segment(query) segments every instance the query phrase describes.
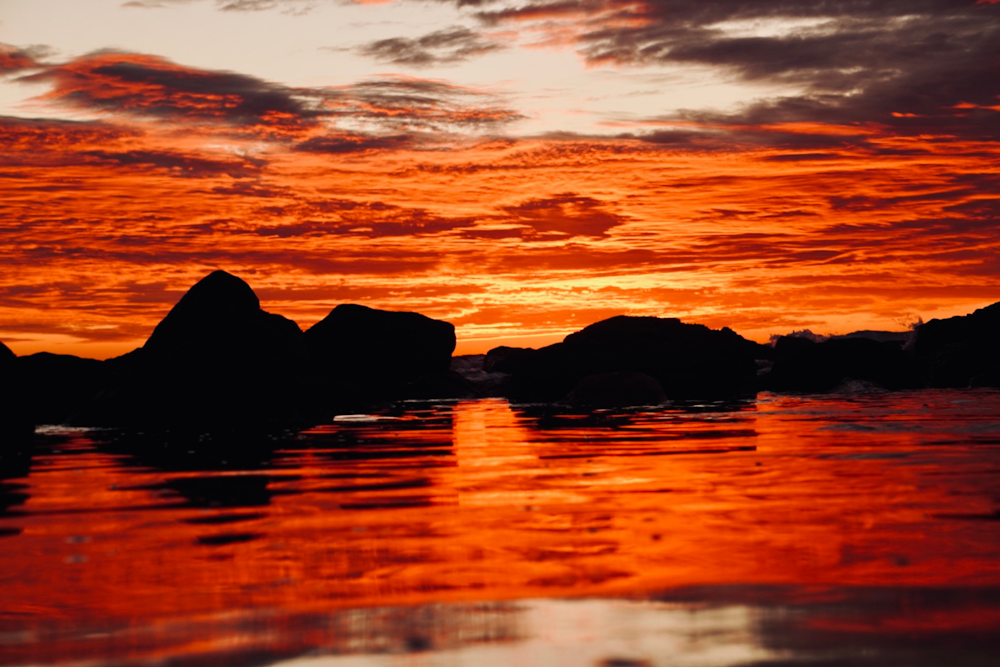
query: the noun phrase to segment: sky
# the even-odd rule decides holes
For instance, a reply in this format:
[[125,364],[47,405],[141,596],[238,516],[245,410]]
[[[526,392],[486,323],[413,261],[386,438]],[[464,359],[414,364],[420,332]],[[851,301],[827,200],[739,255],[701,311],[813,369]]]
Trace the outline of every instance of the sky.
[[805,328],[824,335],[864,329],[901,330],[922,318],[949,317],[1000,301],[1000,1],[991,0],[416,0],[0,0],[0,340],[20,355],[45,350],[104,359],[137,348],[190,285],[216,268],[241,276],[257,292],[263,308],[310,327],[341,302],[418,312],[456,324],[459,354],[483,352],[500,344],[538,347],[611,315],[653,315],[733,329],[754,341]]

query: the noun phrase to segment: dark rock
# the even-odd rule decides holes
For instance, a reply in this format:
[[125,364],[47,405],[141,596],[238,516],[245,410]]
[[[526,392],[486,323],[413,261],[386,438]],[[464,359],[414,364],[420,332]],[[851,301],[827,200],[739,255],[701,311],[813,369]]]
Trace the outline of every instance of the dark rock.
[[658,381],[669,399],[721,399],[752,395],[755,389],[757,344],[744,339],[728,328],[716,331],[701,325],[683,323],[676,319],[619,316],[594,324],[566,337],[565,341],[538,350],[512,374],[510,392],[514,400],[525,402],[550,402],[564,399],[586,376],[620,372],[644,373]]
[[913,350],[923,380],[928,386],[961,388],[973,386],[1000,387],[1000,302],[966,315],[940,320],[932,320],[918,327],[913,344]]
[[34,431],[35,423],[30,413],[30,405],[27,399],[23,377],[16,355],[0,341],[0,468],[9,467],[8,458],[17,454],[30,445]]
[[863,330],[841,335],[830,336],[832,339],[851,338],[863,338],[873,340],[879,342],[897,342],[903,345],[913,337],[913,331],[888,331]]
[[818,342],[805,337],[791,336],[782,336],[774,343],[772,358],[776,360],[789,358],[801,354],[806,353],[814,349]]
[[574,407],[591,408],[603,408],[657,405],[665,402],[668,398],[661,384],[654,378],[640,372],[614,372],[584,377],[570,393],[567,398],[567,402]]
[[911,357],[903,351],[900,342],[879,342],[866,338],[838,338],[816,343],[799,338],[783,337],[775,345],[775,361],[770,373],[764,379],[761,388],[777,392],[818,393],[833,391],[848,380],[862,383],[853,386],[876,386],[894,390],[917,387],[919,383]]
[[510,376],[505,373],[485,370],[487,355],[463,355],[452,358],[451,370],[459,374],[470,386],[475,397],[501,397],[505,395],[506,387]]
[[448,373],[451,357],[456,342],[454,325],[416,313],[384,311],[353,304],[346,304],[335,307],[328,316],[306,331],[305,338],[311,358],[318,373],[335,384],[338,392],[344,385],[373,400],[406,397],[405,386],[424,376]]
[[97,396],[108,387],[109,374],[104,362],[97,360],[42,352],[18,358],[17,362],[20,370],[22,385],[33,421],[38,424],[64,424],[69,422],[77,412],[94,401]]
[[511,374],[519,371],[526,367],[537,354],[538,350],[527,348],[520,348],[502,346],[489,350],[483,362],[483,371],[491,373],[502,373]]
[[308,419],[301,382],[308,360],[303,334],[293,321],[261,310],[257,297],[245,282],[223,271],[215,271],[192,287],[157,326],[142,349],[109,362],[109,369],[118,376],[113,388],[103,393],[76,421],[82,424],[215,426],[275,424]]

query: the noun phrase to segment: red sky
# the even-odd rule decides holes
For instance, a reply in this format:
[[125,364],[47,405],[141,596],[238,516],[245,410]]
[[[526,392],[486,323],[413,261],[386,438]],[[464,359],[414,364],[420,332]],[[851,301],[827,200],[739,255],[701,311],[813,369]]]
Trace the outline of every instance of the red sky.
[[[377,6],[292,0],[99,2],[90,7],[100,27],[76,36],[65,0],[7,2],[0,26],[0,332],[0,339],[21,355],[45,349],[102,358],[136,348],[192,282],[219,267],[246,279],[265,307],[309,327],[340,302],[418,311],[456,324],[460,353],[484,351],[501,343],[537,346],[616,313],[669,316],[735,330],[757,341],[798,328],[828,333],[866,328],[899,329],[915,319],[962,314],[1000,299],[1000,4],[974,1],[908,0],[737,2],[607,0],[437,3],[430,9],[407,0]],[[307,41],[317,25],[347,11],[374,17],[336,44]],[[157,25],[197,19],[215,28],[220,49],[155,32]]]

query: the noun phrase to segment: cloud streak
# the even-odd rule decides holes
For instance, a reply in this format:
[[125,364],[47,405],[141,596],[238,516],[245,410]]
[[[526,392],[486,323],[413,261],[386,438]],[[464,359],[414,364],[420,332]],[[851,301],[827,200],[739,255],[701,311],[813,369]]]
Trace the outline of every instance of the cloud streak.
[[[727,0],[702,3],[685,0],[563,0],[554,2],[532,2],[512,8],[483,8],[476,13],[483,24],[552,33],[549,42],[561,40],[574,46],[590,64],[629,67],[699,66],[711,68],[743,81],[782,85],[801,91],[752,104],[737,112],[727,114],[694,110],[674,116],[672,120],[739,132],[741,126],[780,122],[811,122],[844,124],[873,122],[903,133],[949,132],[968,136],[996,138],[1000,133],[1000,80],[995,73],[1000,56],[1000,5],[969,0],[855,0],[836,2],[797,0],[755,3]],[[672,142],[692,139],[691,134],[658,134],[649,139]]]
[[458,63],[505,48],[502,44],[484,38],[478,33],[462,26],[453,26],[415,38],[398,37],[373,41],[358,48],[357,52],[380,62],[413,67],[428,67]]

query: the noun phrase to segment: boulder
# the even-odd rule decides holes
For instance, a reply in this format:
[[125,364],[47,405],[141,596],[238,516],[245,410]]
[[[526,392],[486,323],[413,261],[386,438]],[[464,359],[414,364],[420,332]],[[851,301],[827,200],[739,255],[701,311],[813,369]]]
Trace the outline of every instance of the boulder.
[[451,364],[452,372],[458,373],[466,382],[474,397],[501,397],[505,395],[505,390],[510,374],[494,371],[487,371],[485,367],[487,355],[479,354],[477,355],[469,355],[453,356]]
[[456,342],[454,325],[418,313],[385,311],[352,304],[336,306],[326,317],[305,332],[305,340],[316,374],[332,383],[335,392],[347,390],[374,400],[408,397],[404,387],[427,375],[448,375],[451,358]]
[[928,386],[961,388],[973,386],[1000,387],[1000,302],[967,315],[926,322],[917,328],[912,350],[922,379]]
[[8,457],[13,456],[29,445],[32,439],[35,423],[30,414],[22,375],[16,355],[0,341],[0,469],[11,466]]
[[570,393],[566,400],[572,407],[589,408],[616,408],[657,405],[666,401],[668,397],[662,386],[655,378],[640,372],[613,372],[584,377]]
[[18,358],[22,387],[32,420],[37,424],[68,424],[78,412],[90,404],[103,391],[108,388],[110,377],[108,366],[102,361],[68,355],[42,352]]
[[285,318],[261,310],[258,298],[244,281],[223,271],[215,271],[192,287],[157,326],[141,349],[107,363],[117,376],[113,387],[101,395],[94,405],[80,416],[77,423],[106,425],[177,426],[205,427],[278,424],[308,419],[301,382],[308,360],[304,337],[297,324]]
[[500,373],[511,374],[516,372],[530,364],[533,357],[538,353],[536,349],[501,346],[489,350],[483,362],[483,370],[488,373]]
[[833,391],[848,381],[854,381],[853,386],[869,386],[895,390],[917,387],[919,383],[911,357],[904,352],[900,341],[879,342],[868,338],[838,338],[816,343],[802,338],[783,337],[776,342],[774,349],[775,360],[770,372],[762,380],[762,389],[779,392],[806,393],[821,393]]
[[725,399],[752,396],[755,391],[757,344],[744,339],[728,328],[716,331],[702,325],[684,323],[674,318],[618,316],[592,325],[566,337],[564,341],[538,350],[524,363],[516,366],[512,374],[509,393],[518,402],[554,402],[567,397],[586,376],[621,372],[644,374],[658,381],[668,399]]

